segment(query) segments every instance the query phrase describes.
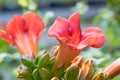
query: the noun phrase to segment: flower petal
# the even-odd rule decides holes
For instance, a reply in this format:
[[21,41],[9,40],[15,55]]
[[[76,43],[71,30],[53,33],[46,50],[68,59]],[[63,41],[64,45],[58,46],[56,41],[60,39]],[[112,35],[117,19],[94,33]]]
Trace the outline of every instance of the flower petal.
[[0,38],[1,38],[6,41],[12,45],[14,44],[14,42],[10,35],[9,35],[4,31],[0,29]]
[[55,37],[60,41],[65,41],[65,43],[68,39],[69,35],[68,26],[69,28],[68,23],[68,21],[66,19],[59,17],[55,20],[55,21],[53,25],[49,28],[48,33],[49,36],[54,36]]
[[11,35],[13,40],[14,40],[15,44],[21,53],[22,54],[26,54],[30,56],[32,56],[32,52],[30,46],[29,37],[28,39],[27,32],[25,30],[25,22],[23,18],[24,17],[18,16],[20,15],[15,15],[14,18],[11,19],[7,26],[6,30],[9,35]]
[[27,30],[28,30],[29,35],[35,35],[37,39],[38,40],[41,35],[42,31],[44,28],[44,24],[42,20],[37,14],[30,12],[28,14],[27,12],[24,16],[24,19],[26,23],[25,27],[26,29]]
[[90,27],[86,29],[83,35],[82,41],[79,43],[77,48],[80,49],[82,49],[88,46],[90,46],[95,48],[99,48],[104,45],[105,41],[105,37],[101,29],[100,29],[96,27]]
[[15,15],[10,21],[7,25],[6,30],[6,32],[10,35],[11,35],[15,40],[17,35],[18,37],[18,33],[20,36],[23,32],[24,34],[24,27],[25,23],[24,19],[20,16],[19,15]]
[[30,46],[32,50],[35,57],[37,56],[38,50],[37,42],[42,33],[42,31],[44,28],[44,24],[42,20],[37,14],[30,12],[24,15],[24,19],[26,23],[25,27],[28,34],[28,35],[30,42]]
[[[17,36],[22,35],[20,34],[23,33],[24,23],[24,21],[21,16],[17,15],[15,15],[10,21],[7,25],[6,30],[6,32],[2,32],[5,34],[10,36],[8,37],[10,38],[14,41],[11,42],[14,43],[12,42],[16,43],[14,42],[17,37]],[[19,35],[18,35],[18,34],[19,34]],[[8,39],[8,40],[9,40],[9,39]]]
[[71,32],[69,32],[71,36],[71,40],[69,42],[75,45],[76,45],[80,42],[82,37],[81,33],[80,22],[80,17],[79,13],[76,12],[74,13],[70,16],[68,20],[69,22],[69,31]]

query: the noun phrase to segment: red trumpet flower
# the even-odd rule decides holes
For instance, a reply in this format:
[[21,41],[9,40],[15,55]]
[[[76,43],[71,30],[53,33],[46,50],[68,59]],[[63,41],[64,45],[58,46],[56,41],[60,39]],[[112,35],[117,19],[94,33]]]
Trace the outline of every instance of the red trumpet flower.
[[81,32],[80,23],[80,17],[79,13],[75,12],[75,13],[71,15],[68,19],[68,20],[64,18],[60,17],[58,17],[54,23],[50,28],[48,32],[48,35],[57,38],[58,41],[59,39],[60,47],[60,48],[56,57],[56,64],[60,66],[61,65],[65,65],[70,64],[71,61],[78,55],[80,51],[84,49],[86,47],[90,46],[95,48],[99,48],[103,45],[105,41],[105,37],[101,29],[100,29],[96,27],[88,27],[84,32],[84,33]]
[[6,28],[6,31],[5,31],[1,29],[0,30],[0,38],[1,38],[6,41],[10,43],[12,45],[16,45],[22,55],[24,55],[22,54],[30,56],[32,57],[36,57],[38,53],[38,49],[37,51],[38,47],[37,44],[38,40],[41,35],[42,31],[44,28],[44,24],[42,20],[37,14],[30,12],[28,13],[27,13],[22,17],[23,16],[16,15],[11,19]]

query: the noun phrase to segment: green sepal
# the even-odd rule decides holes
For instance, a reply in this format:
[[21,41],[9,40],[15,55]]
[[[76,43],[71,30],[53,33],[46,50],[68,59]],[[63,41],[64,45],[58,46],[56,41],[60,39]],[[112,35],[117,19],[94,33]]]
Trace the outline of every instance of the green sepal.
[[77,80],[78,75],[79,71],[79,67],[76,65],[70,65],[72,66],[68,67],[64,76],[64,80]]
[[47,69],[43,68],[39,68],[41,69],[35,69],[32,74],[33,78],[33,80],[39,80],[37,79],[42,80],[50,80],[50,73]]
[[43,68],[40,68],[39,71],[39,75],[41,80],[50,80],[50,73],[47,69]]
[[48,55],[47,53],[43,55],[39,58],[38,65],[39,68],[43,68],[44,66],[44,68],[48,67],[49,61],[50,60],[49,53]]
[[33,78],[33,80],[37,80],[40,79],[39,73],[39,69],[35,69],[32,74]]
[[24,68],[26,67],[23,66],[18,67],[20,68],[16,75],[17,78],[21,78],[27,80],[33,80],[31,72]]
[[50,71],[55,61],[55,57],[51,58],[50,59],[48,65],[49,66],[48,68]]
[[22,60],[23,65],[31,69],[38,67],[33,63],[33,59],[30,57],[26,56],[22,56],[21,62]]
[[39,60],[41,56],[45,54],[47,52],[45,50],[41,50],[38,54],[36,58],[35,57],[34,62],[37,66]]
[[15,77],[20,78],[21,78],[25,80],[33,80],[32,75],[29,73],[23,73],[21,74],[20,74]]

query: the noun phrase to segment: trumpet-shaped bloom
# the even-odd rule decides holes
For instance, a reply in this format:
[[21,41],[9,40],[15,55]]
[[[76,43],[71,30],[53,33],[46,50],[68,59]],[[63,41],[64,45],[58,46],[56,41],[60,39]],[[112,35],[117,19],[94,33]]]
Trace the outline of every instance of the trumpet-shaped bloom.
[[38,40],[41,35],[42,31],[44,28],[44,24],[42,20],[37,14],[30,12],[28,13],[26,13],[23,17],[18,15],[15,15],[10,21],[7,25],[6,30],[4,30],[0,29],[0,38],[1,38],[8,42],[12,45],[16,45],[19,50],[22,53],[20,54],[24,54],[32,57],[36,57],[38,52],[37,48],[38,48],[37,44]]
[[49,28],[48,35],[51,36],[55,37],[58,41],[59,39],[60,44],[60,48],[58,53],[56,57],[56,61],[58,65],[62,64],[63,65],[68,64],[78,55],[80,51],[84,49],[86,47],[91,46],[89,47],[99,48],[103,45],[105,41],[105,37],[101,29],[100,29],[96,27],[89,27],[82,33],[80,25],[80,17],[79,13],[76,12],[73,14],[67,19],[60,17],[57,18],[52,26]]
[[108,78],[112,78],[120,74],[120,58],[119,58],[115,61],[104,70],[103,73],[104,73],[108,74]]

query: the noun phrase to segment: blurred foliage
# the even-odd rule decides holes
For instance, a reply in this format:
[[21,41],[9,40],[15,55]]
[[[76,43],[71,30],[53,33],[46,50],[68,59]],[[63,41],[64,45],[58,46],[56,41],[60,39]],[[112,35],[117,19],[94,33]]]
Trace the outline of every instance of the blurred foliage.
[[38,1],[36,0],[18,0],[18,4],[22,7],[23,11],[23,12],[32,11],[34,12],[38,12]]
[[23,7],[28,7],[31,2],[31,0],[18,0],[19,5],[21,5]]
[[[120,0],[115,0],[117,1],[111,0],[107,0],[109,5],[109,8],[114,12],[117,14],[120,15]],[[120,17],[120,16],[119,16],[119,17]]]
[[2,5],[3,1],[4,0],[0,0],[0,7]]
[[17,80],[17,78],[15,76],[14,70],[20,63],[19,59],[20,61],[20,54],[18,53],[13,53],[12,54],[8,53],[10,54],[4,52],[14,52],[14,49],[10,48],[10,44],[9,44],[6,42],[0,39],[0,80]]
[[8,43],[0,39],[0,53],[5,52],[7,52],[9,49],[10,48]]
[[20,63],[19,59],[20,61],[20,54],[18,53],[10,54],[6,53],[2,53],[1,55],[0,53],[0,80],[17,80],[17,78],[15,76],[15,72],[16,66],[17,68]]
[[78,12],[82,15],[83,15],[87,12],[89,8],[86,2],[82,1],[81,1],[77,3],[76,3],[74,7],[72,9],[73,11],[77,11]]
[[51,11],[47,11],[44,16],[43,19],[43,20],[46,25],[47,26],[51,25],[51,24],[53,20],[54,14],[55,13]]
[[113,1],[115,0],[108,0],[108,4],[109,6],[100,10],[100,12],[93,20],[93,24],[98,25],[96,26],[100,26],[100,28],[102,28],[106,36],[107,42],[106,47],[105,45],[104,50],[107,50],[112,53],[116,52],[118,49],[120,52],[120,36],[119,38],[120,32],[119,33],[120,25],[120,16],[119,11],[120,13],[119,4],[120,3],[119,0]]

